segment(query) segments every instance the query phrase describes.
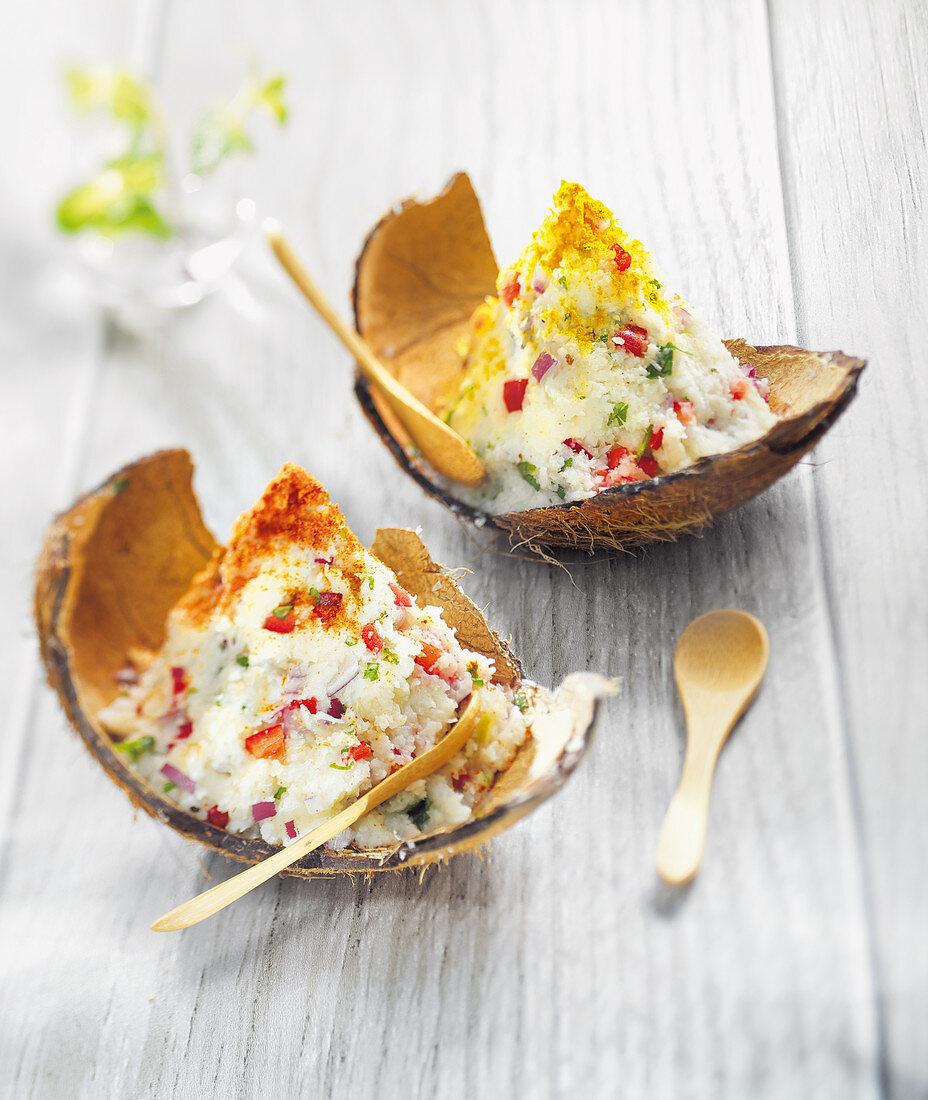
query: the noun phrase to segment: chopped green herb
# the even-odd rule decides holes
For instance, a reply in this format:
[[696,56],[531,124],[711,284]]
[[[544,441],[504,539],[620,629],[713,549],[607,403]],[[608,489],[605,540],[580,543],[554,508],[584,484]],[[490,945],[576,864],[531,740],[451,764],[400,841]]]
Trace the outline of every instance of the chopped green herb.
[[559,498],[563,501],[566,496],[566,490],[564,486],[559,486],[556,488],[556,492]]
[[473,394],[476,390],[476,384],[471,384],[462,391],[458,396],[443,418],[444,422],[450,426],[450,422],[458,410],[462,402]]
[[384,648],[382,655],[384,659],[393,664],[398,664],[399,658],[395,652],[388,648]]
[[278,619],[283,620],[292,612],[293,608],[292,602],[277,606],[272,610],[272,614]]
[[619,402],[613,408],[606,425],[608,426],[615,422],[621,426],[626,423],[628,412],[628,405],[624,402]]
[[368,583],[370,590],[374,589],[375,582],[373,576],[368,577]]
[[540,490],[540,484],[537,478],[537,466],[524,460],[517,463],[517,468],[522,478],[536,490]]
[[169,793],[177,787],[177,784],[172,781],[169,781],[164,784],[162,789],[164,793]]
[[286,786],[279,786],[274,795],[274,801],[278,803],[288,789]]
[[123,741],[114,745],[116,750],[126,753],[133,762],[137,762],[143,754],[155,750],[155,739],[151,736],[144,736],[131,741]]
[[345,765],[341,765],[333,762],[329,764],[330,768],[338,770],[350,770],[352,764]]
[[604,333],[597,337],[596,336],[597,341],[607,345],[609,338],[609,334]]
[[348,646],[353,646],[358,644],[359,640],[360,639],[355,639],[351,640],[346,640],[345,644]]
[[662,284],[656,279],[653,278],[648,282],[652,289],[651,293],[655,293],[662,288]]
[[653,424],[649,424],[644,434],[641,442],[635,454],[636,459],[641,458],[648,448],[653,428]]
[[191,687],[186,690],[185,697],[189,697],[198,693],[198,689],[194,687]]
[[132,479],[125,477],[127,478],[120,478],[115,480],[110,484],[114,495],[120,495],[130,484]]
[[364,670],[363,675],[364,678],[370,681],[377,681],[379,678],[379,666],[375,663],[369,663]]
[[249,657],[245,654],[241,654],[236,657],[236,663],[244,668],[249,668]]
[[473,686],[478,688],[484,686],[484,681],[478,675],[479,670],[476,662],[472,662],[466,667],[471,677]]
[[573,456],[568,456],[565,460],[559,472],[562,472],[573,465]]
[[514,698],[515,705],[524,713],[527,709],[529,704],[526,696],[522,693],[518,693]]
[[308,594],[313,604],[318,604],[319,600],[320,594],[319,590],[314,587],[310,587]]
[[668,344],[659,346],[656,357],[656,362],[647,365],[647,376],[651,378],[664,377],[668,376],[672,373],[674,348],[672,344]]
[[563,276],[558,279],[559,284],[561,285],[563,289],[567,290],[568,288],[566,277]]
[[426,797],[424,797],[404,811],[418,829],[422,829],[432,805],[431,801]]

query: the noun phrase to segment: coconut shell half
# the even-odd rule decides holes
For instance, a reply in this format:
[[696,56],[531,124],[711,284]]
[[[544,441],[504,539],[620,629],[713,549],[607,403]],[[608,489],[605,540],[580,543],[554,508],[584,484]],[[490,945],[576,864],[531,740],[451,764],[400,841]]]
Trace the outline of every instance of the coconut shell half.
[[[45,668],[73,726],[109,777],[126,792],[133,804],[187,837],[238,860],[255,863],[279,850],[265,842],[226,832],[183,811],[131,769],[95,716],[117,693],[116,673],[130,663],[139,664],[162,646],[168,612],[219,547],[204,524],[192,486],[193,465],[186,450],[156,452],[122,469],[52,522],[37,564],[35,614]],[[437,605],[464,645],[494,658],[497,681],[520,686],[529,698],[532,732],[505,773],[500,775],[471,820],[454,828],[434,831],[390,848],[312,852],[283,873],[304,876],[342,872],[392,870],[431,863],[476,848],[559,790],[590,744],[599,699],[615,690],[609,681],[589,673],[569,676],[554,695],[522,678],[520,666],[506,644],[490,629],[481,613],[432,559],[415,533],[397,528],[378,531],[372,550],[424,604]]]
[[[781,419],[765,436],[734,451],[701,459],[688,468],[645,481],[613,487],[588,500],[514,513],[488,514],[457,500],[452,489],[415,452],[406,433],[360,373],[354,389],[362,408],[402,468],[436,499],[479,526],[490,525],[508,533],[512,543],[593,551],[641,546],[695,532],[767,488],[813,447],[853,398],[865,361],[837,352],[814,352],[791,346],[754,347],[741,339],[725,341],[731,353],[770,381],[770,407]],[[428,202],[408,200],[385,216],[370,234],[357,261],[354,297],[356,327],[390,372],[433,411],[463,368],[460,348],[466,345],[471,314],[487,295],[494,295],[497,268],[476,195],[466,174],[457,174],[440,195]]]

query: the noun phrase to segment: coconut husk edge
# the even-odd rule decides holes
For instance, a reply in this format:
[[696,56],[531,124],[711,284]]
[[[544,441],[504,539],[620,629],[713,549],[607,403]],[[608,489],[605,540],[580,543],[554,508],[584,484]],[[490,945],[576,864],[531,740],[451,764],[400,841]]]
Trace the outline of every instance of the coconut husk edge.
[[[816,444],[854,397],[865,361],[839,352],[815,352],[789,345],[756,347],[741,339],[726,340],[730,352],[771,381],[771,407],[782,419],[763,437],[734,451],[701,459],[686,469],[645,481],[610,488],[588,500],[516,513],[490,514],[463,503],[411,448],[408,436],[364,377],[357,373],[354,391],[365,414],[402,469],[430,495],[467,520],[507,532],[511,543],[540,548],[572,548],[593,551],[633,548],[695,532],[772,485]],[[391,372],[434,411],[462,365],[460,351],[473,309],[487,296],[495,293],[496,266],[477,198],[466,174],[458,173],[439,196],[424,203],[409,199],[385,216],[370,233],[357,260],[353,295],[356,328]],[[434,317],[428,312],[438,299],[441,304]]]
[[[117,693],[115,674],[133,653],[154,653],[161,645],[168,612],[219,548],[203,522],[192,484],[193,465],[186,450],[162,451],[126,466],[83,497],[51,524],[37,562],[34,608],[42,658],[50,685],[56,690],[73,727],[106,774],[126,793],[133,805],[186,837],[236,860],[254,863],[280,850],[265,842],[226,832],[181,810],[128,766],[95,716]],[[597,700],[611,689],[603,678],[583,674],[567,680],[552,703],[549,692],[521,679],[521,667],[507,645],[491,630],[481,613],[432,559],[414,532],[389,528],[378,531],[373,550],[414,594],[440,607],[467,646],[492,656],[498,665],[494,679],[523,687],[545,730],[552,724],[562,743],[541,773],[537,767],[542,741],[531,736],[471,819],[462,826],[423,835],[387,849],[314,851],[283,873],[298,876],[393,870],[435,862],[480,846],[560,788],[588,747],[596,716]]]

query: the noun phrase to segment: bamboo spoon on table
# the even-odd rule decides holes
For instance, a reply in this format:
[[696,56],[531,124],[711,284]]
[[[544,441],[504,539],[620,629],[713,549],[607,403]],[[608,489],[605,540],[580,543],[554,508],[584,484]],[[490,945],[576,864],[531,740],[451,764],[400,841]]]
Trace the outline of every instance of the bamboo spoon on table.
[[675,677],[687,720],[687,745],[681,781],[667,812],[658,845],[656,863],[661,878],[670,885],[681,885],[692,879],[700,865],[706,835],[710,789],[717,757],[726,737],[756,695],[768,664],[769,642],[765,627],[754,616],[739,610],[718,610],[702,615],[689,624],[679,639],[674,660]]
[[463,440],[394,378],[379,361],[365,341],[342,321],[297,256],[278,223],[268,218],[264,224],[265,235],[278,260],[297,286],[357,362],[360,370],[387,402],[427,461],[440,473],[451,480],[468,485],[476,485],[484,481],[485,471],[477,455]]
[[368,812],[408,787],[412,783],[429,775],[445,763],[463,747],[473,734],[481,715],[482,706],[480,692],[475,692],[458,720],[435,746],[393,773],[332,818],[307,833],[279,852],[175,908],[157,920],[151,927],[157,931],[179,930],[193,925],[216,913],[312,851],[355,822]]

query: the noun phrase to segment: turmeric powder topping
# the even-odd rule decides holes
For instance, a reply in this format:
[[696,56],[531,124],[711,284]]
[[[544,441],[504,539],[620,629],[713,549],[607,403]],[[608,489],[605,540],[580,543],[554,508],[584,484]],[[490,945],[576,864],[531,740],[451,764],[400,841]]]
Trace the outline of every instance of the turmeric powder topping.
[[553,208],[515,264],[499,272],[496,298],[488,298],[474,313],[462,374],[439,414],[477,451],[489,475],[478,489],[455,488],[455,494],[477,507],[497,514],[585,499],[609,487],[674,472],[703,456],[728,451],[761,436],[777,419],[767,406],[768,387],[748,365],[742,366],[678,295],[667,293],[646,248],[617,224],[610,210],[576,183],[562,183],[554,198]]

